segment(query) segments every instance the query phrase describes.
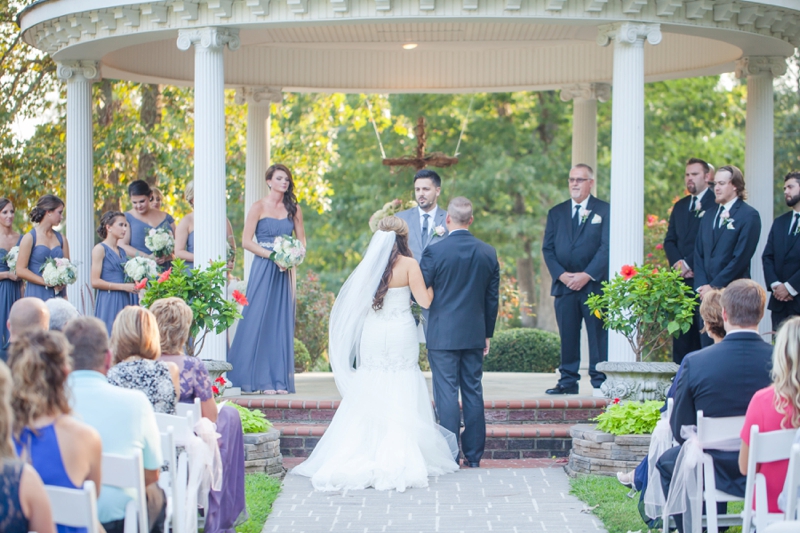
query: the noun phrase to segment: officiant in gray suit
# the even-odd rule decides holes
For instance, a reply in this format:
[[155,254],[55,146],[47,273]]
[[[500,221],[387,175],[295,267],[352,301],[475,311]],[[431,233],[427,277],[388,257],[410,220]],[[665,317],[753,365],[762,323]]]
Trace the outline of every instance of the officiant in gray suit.
[[441,178],[434,170],[422,169],[415,174],[414,181],[415,197],[419,206],[402,211],[396,215],[407,223],[409,227],[409,246],[415,259],[419,262],[425,249],[429,246],[445,238],[448,234],[446,223],[446,211],[436,205],[441,192]]

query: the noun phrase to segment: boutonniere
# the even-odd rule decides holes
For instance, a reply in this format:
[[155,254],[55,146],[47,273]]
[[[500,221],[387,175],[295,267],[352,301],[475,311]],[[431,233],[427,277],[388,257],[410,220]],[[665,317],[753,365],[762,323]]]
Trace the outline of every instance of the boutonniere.
[[581,224],[584,224],[588,218],[591,211],[586,209],[587,208],[582,208],[579,214],[581,218],[580,219]]
[[699,200],[695,204],[695,209],[694,213],[695,217],[700,218],[702,217],[705,212],[703,209],[702,204]]
[[592,219],[591,224],[599,224],[602,222],[602,218],[599,214],[595,214],[593,218]]
[[706,211],[700,211],[699,213],[697,212],[696,211],[695,215],[697,218],[702,218],[704,215]]
[[726,225],[726,229],[731,230],[735,230],[734,224],[735,220],[730,217],[730,213],[726,208],[720,215],[720,219],[722,223]]
[[446,231],[444,227],[440,225],[435,227],[434,232],[437,236],[441,237],[445,234],[445,230]]

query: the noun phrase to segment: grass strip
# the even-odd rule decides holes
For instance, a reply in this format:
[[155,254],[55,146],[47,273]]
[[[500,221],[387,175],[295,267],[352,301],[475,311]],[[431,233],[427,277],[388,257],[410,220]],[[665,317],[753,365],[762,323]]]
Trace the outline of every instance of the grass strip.
[[262,473],[254,473],[245,475],[245,487],[246,505],[249,515],[249,520],[236,528],[237,533],[261,533],[264,524],[272,509],[272,505],[279,494],[282,486],[281,480],[274,478]]

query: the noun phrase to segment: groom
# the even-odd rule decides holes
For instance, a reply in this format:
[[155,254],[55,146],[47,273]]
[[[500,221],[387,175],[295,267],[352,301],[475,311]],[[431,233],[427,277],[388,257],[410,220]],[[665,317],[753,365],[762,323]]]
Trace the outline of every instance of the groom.
[[446,218],[449,236],[436,245],[425,248],[420,265],[426,285],[433,288],[434,299],[429,311],[427,335],[428,356],[433,376],[434,399],[441,426],[458,436],[460,430],[459,387],[463,406],[465,428],[461,438],[461,449],[464,456],[464,466],[478,467],[484,451],[485,439],[484,405],[481,384],[483,359],[488,353],[498,311],[499,266],[495,249],[474,237],[468,229],[473,221],[472,203],[464,197],[457,197],[449,202]]

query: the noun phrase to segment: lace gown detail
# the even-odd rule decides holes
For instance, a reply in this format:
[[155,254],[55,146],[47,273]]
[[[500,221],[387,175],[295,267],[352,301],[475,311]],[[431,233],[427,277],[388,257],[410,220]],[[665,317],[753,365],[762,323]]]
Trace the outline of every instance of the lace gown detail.
[[442,429],[436,424],[426,383],[418,365],[419,347],[415,321],[410,310],[410,291],[408,287],[389,289],[380,311],[370,310],[364,324],[360,345],[360,362],[352,389],[341,403],[328,429],[308,459],[291,472],[310,477],[316,490],[352,490],[373,487],[379,490],[397,490],[401,492],[408,487],[428,487],[428,478],[456,471],[459,467],[454,460],[454,441],[449,443]]

